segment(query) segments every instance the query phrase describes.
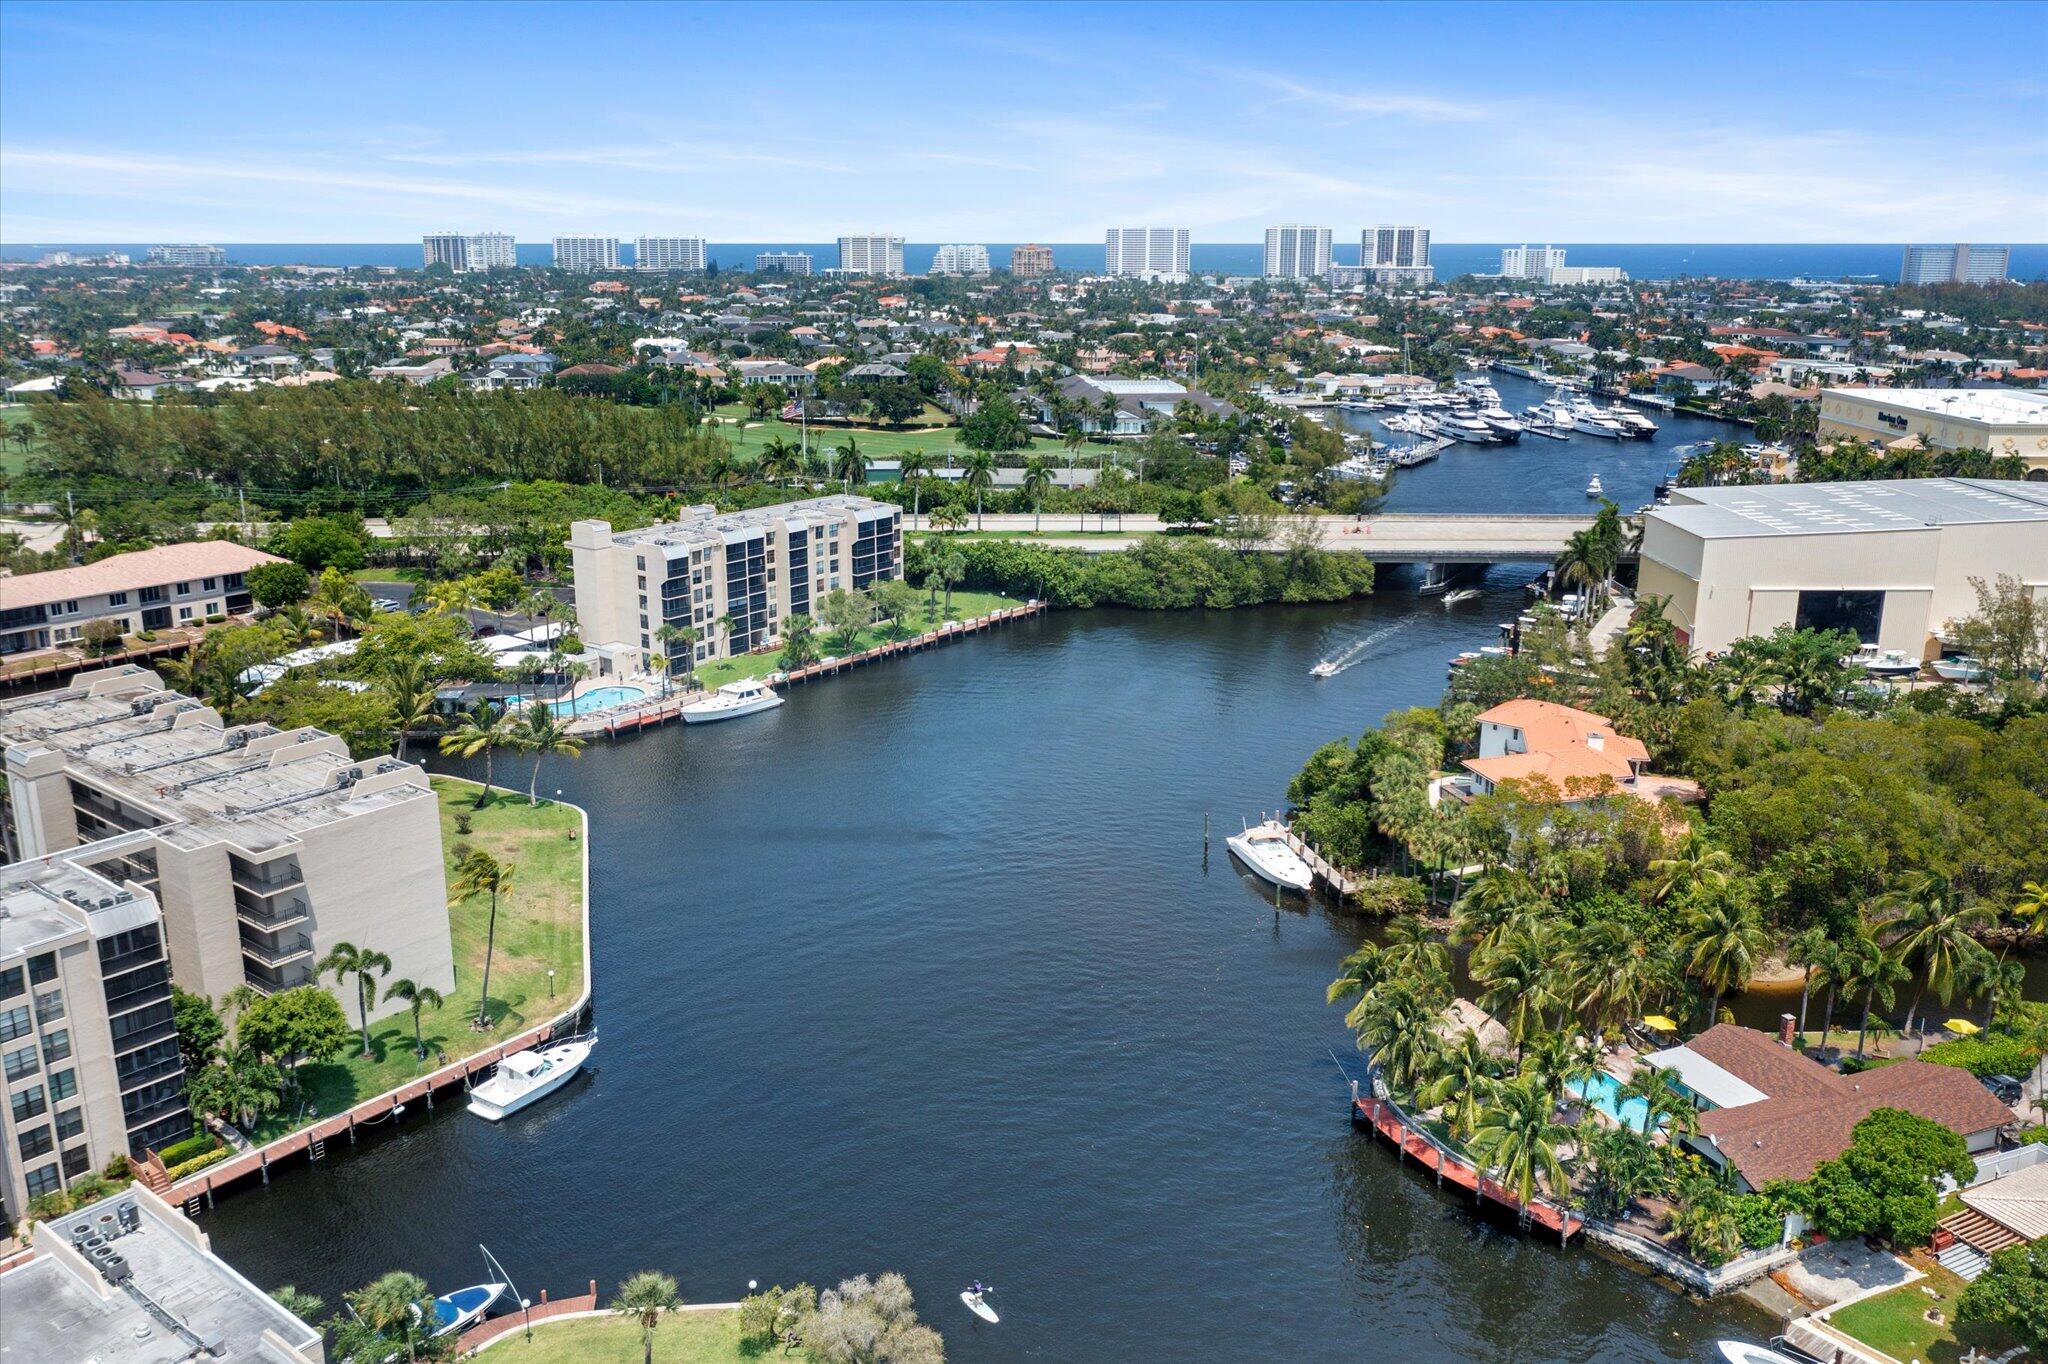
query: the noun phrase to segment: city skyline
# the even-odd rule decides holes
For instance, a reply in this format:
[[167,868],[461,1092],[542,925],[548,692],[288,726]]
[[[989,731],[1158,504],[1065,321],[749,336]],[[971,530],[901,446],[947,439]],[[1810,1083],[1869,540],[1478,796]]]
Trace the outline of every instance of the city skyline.
[[[0,111],[7,185],[0,240],[397,241],[452,224],[489,223],[526,241],[550,238],[564,224],[619,237],[680,230],[715,241],[832,240],[850,222],[884,222],[911,242],[1089,241],[1112,222],[1185,223],[1197,241],[1257,242],[1272,223],[1429,222],[1440,241],[2027,241],[2048,216],[2048,155],[2023,134],[2048,106],[2048,90],[2020,56],[2048,26],[2025,6],[1948,7],[1949,21],[2002,40],[1944,48],[1913,41],[1921,10],[1754,7],[1742,26],[1697,8],[1553,10],[1534,28],[1495,6],[1398,12],[1315,11],[1316,43],[1275,9],[1221,5],[1194,12],[1137,67],[1108,55],[1139,12],[1010,6],[964,9],[935,24],[927,11],[852,5],[801,12],[810,46],[765,48],[750,12],[715,6],[508,10],[482,24],[474,11],[301,8],[259,11],[221,32],[202,6],[87,9],[19,3],[0,19],[12,60]],[[401,40],[453,54],[435,78],[434,114],[409,116],[384,53]],[[1893,96],[1843,113],[1835,85],[1812,80],[1807,53],[1821,51]],[[561,45],[628,17],[641,38],[580,69],[553,60]],[[293,119],[249,121],[238,89],[292,71]],[[1455,54],[1451,64],[1396,62],[1366,78],[1335,57],[1369,33],[1377,53]],[[163,63],[203,51],[225,78],[162,100]],[[679,79],[702,92],[687,128],[655,115],[639,93]],[[1704,67],[1718,71],[1711,84],[1677,77]],[[83,106],[67,90],[102,92]]]

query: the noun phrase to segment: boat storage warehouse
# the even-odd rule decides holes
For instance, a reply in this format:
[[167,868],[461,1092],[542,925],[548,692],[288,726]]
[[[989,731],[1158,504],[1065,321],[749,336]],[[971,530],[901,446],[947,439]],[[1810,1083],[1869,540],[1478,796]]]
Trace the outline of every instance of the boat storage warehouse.
[[2028,482],[1950,478],[1913,480],[1677,489],[1669,505],[1653,509],[1644,517],[1640,593],[1669,598],[1668,613],[1694,651],[1721,652],[1744,636],[1767,634],[1781,625],[1852,630],[1864,641],[1923,659],[1938,654],[1937,637],[1946,622],[1974,614],[1977,598],[1970,580],[2014,576],[2040,596],[2048,596],[2048,485]]

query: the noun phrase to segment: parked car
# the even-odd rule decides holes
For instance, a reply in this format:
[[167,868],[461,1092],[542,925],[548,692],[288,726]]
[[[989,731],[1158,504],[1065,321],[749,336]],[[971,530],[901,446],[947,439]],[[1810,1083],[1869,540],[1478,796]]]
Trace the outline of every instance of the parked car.
[[2022,1099],[2024,1091],[2022,1082],[2013,1076],[2002,1074],[1996,1074],[1988,1076],[1980,1077],[1980,1081],[1989,1092],[2002,1102],[2009,1105],[2016,1104]]

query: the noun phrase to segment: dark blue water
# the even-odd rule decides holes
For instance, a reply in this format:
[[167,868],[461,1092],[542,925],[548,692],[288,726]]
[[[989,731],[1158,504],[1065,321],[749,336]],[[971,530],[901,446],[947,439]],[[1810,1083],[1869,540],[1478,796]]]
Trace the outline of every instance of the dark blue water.
[[[1648,439],[1612,440],[1576,433],[1560,442],[1526,434],[1516,444],[1451,446],[1430,463],[1395,472],[1385,510],[1396,512],[1580,513],[1599,504],[1584,493],[1592,476],[1599,476],[1604,496],[1629,513],[1651,502],[1654,488],[1682,462],[1673,447],[1705,440],[1750,441],[1754,434],[1741,425],[1640,408],[1661,429]],[[1550,388],[1497,371],[1487,375],[1510,413],[1520,413],[1550,398]],[[1416,437],[1386,432],[1380,422],[1382,414],[1335,410],[1329,413],[1336,422],[1396,446],[1415,443]]]
[[[202,1220],[217,1248],[258,1282],[337,1292],[401,1265],[443,1288],[477,1280],[481,1240],[532,1294],[661,1267],[697,1301],[736,1299],[748,1280],[827,1283],[860,1270],[901,1269],[957,1361],[1235,1361],[1288,1358],[1704,1360],[1714,1336],[1771,1326],[1742,1304],[1695,1305],[1580,1247],[1566,1250],[1484,1220],[1348,1128],[1335,1052],[1351,1044],[1322,990],[1364,926],[1320,908],[1276,911],[1228,863],[1221,835],[1283,802],[1286,783],[1315,744],[1440,694],[1447,656],[1480,643],[1521,603],[1526,569],[1495,572],[1482,599],[1451,610],[1394,590],[1356,604],[1201,614],[1065,613],[805,690],[765,717],[599,745],[548,778],[592,814],[598,1073],[500,1126],[445,1107],[402,1133],[224,1200]],[[1001,1326],[976,1326],[955,1295],[973,1277],[996,1284]],[[1307,675],[1316,659],[1376,632],[1362,663],[1327,683]]]
[[[1532,243],[1566,246],[1569,264],[1620,266],[1634,279],[1693,277],[1790,279],[1871,278],[1884,281],[1897,280],[1905,246],[1885,243],[1794,244]],[[253,265],[388,266],[419,267],[422,248],[411,243],[224,243],[231,263]],[[1259,243],[1195,243],[1190,247],[1191,267],[1199,273],[1254,275],[1263,267],[1263,248]],[[706,252],[724,268],[751,269],[755,253],[762,251],[806,251],[820,270],[837,264],[836,242],[810,243],[710,243]],[[1433,242],[1432,257],[1439,278],[1498,271],[1501,246],[1524,243],[1465,244]],[[34,260],[47,251],[126,252],[140,262],[149,244],[0,243],[0,258]],[[1104,259],[1103,243],[1051,243],[1058,268],[1078,271],[1101,270]],[[2048,279],[2048,243],[2013,244],[2010,271],[2014,279]],[[928,270],[938,243],[907,243],[905,269],[918,274]],[[516,250],[521,265],[543,266],[552,262],[550,243],[522,242]],[[1340,237],[1334,254],[1341,263],[1357,263],[1357,237]],[[1006,266],[1013,242],[988,244],[994,264]],[[632,262],[631,239],[621,242],[621,261]]]

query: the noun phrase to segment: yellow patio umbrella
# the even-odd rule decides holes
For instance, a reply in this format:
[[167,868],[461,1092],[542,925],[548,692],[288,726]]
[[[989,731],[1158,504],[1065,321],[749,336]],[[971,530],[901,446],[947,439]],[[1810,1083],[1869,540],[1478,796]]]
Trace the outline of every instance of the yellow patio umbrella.
[[1944,1023],[1946,1030],[1960,1037],[1967,1037],[1977,1035],[1982,1031],[1980,1027],[1967,1019],[1957,1018],[1951,1018]]
[[1660,1015],[1649,1015],[1642,1020],[1645,1027],[1658,1032],[1676,1032],[1679,1026],[1675,1021],[1666,1016]]

